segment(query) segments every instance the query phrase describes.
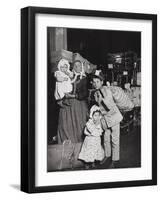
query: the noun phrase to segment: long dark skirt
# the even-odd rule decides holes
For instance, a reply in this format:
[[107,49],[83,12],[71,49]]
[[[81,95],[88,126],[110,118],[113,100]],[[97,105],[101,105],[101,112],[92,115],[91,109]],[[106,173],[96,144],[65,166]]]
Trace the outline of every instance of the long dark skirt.
[[88,107],[87,102],[83,100],[81,101],[80,101],[76,99],[70,99],[70,104],[72,104],[67,106],[67,105],[62,108],[61,107],[59,112],[58,129],[58,142],[59,144],[63,143],[64,140],[70,139],[73,143],[82,142],[83,140],[83,132],[87,121],[88,113]]

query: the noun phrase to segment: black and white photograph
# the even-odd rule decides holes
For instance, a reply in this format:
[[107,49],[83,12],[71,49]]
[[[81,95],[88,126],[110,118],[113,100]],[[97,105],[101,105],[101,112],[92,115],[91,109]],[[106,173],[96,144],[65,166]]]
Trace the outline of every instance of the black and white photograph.
[[141,59],[141,32],[137,31],[104,30],[94,29],[72,28],[56,27],[47,27],[47,109],[47,172],[62,171],[92,170],[132,168],[140,168],[142,164],[141,161],[141,113],[141,74],[142,70]]
[[22,55],[21,74],[22,85],[21,94],[22,133],[21,144],[21,186],[22,190],[30,193],[34,192],[61,191],[95,189],[149,185],[157,185],[157,116],[156,91],[157,87],[156,76],[156,44],[157,39],[156,30],[157,15],[131,13],[65,9],[34,7],[22,8],[22,42],[21,51]]

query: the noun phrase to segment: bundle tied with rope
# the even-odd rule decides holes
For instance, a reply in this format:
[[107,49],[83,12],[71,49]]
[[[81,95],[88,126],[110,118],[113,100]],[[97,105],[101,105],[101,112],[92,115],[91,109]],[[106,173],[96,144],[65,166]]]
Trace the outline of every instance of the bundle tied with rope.
[[73,62],[77,61],[76,60],[81,62],[83,66],[83,69],[85,73],[90,74],[94,72],[96,69],[97,67],[98,66],[93,64],[83,57],[78,53],[73,53]]

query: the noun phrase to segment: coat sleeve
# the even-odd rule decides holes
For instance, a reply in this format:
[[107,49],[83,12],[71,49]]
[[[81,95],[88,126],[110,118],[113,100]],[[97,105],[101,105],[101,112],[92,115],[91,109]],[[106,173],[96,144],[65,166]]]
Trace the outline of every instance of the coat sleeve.
[[103,94],[102,103],[101,101],[100,108],[101,112],[104,117],[105,120],[109,128],[110,127],[111,127],[119,123],[122,119],[123,118],[118,108],[113,99],[113,96],[111,90],[109,88],[103,87],[101,90],[101,91]]

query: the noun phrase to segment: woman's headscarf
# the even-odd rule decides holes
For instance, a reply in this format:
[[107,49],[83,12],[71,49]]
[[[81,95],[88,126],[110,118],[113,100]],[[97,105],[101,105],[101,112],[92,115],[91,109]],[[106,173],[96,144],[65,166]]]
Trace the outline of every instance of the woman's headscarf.
[[[80,75],[80,79],[82,79],[83,76],[86,76],[84,69],[83,63],[79,60],[75,60],[73,63],[73,70],[76,76]],[[78,73],[74,70],[74,64],[77,62],[81,63],[81,71],[82,72]]]

